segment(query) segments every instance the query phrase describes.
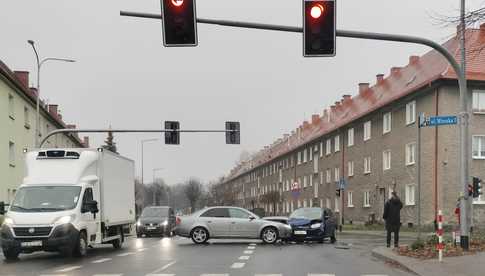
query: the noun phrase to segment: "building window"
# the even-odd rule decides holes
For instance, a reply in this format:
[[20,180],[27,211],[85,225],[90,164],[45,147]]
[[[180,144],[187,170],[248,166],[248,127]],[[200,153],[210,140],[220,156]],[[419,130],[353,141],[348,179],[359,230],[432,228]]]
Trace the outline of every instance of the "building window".
[[326,208],[331,209],[331,202],[330,198],[327,197],[326,200],[325,204]]
[[485,159],[485,135],[482,136],[478,135],[474,135],[472,138],[472,145],[473,151],[472,149],[474,159]]
[[330,155],[331,153],[331,139],[327,139],[326,142],[326,155]]
[[9,165],[13,167],[15,166],[15,143],[11,141],[9,141]]
[[297,155],[297,165],[300,165],[301,163],[301,152],[298,152]]
[[389,150],[387,150],[383,152],[383,170],[387,170],[391,169],[391,151]]
[[354,162],[352,161],[348,161],[348,176],[350,177],[354,176]]
[[28,129],[30,129],[30,114],[29,110],[27,106],[24,106],[24,127]]
[[293,167],[294,165],[294,156],[291,156],[290,159],[290,166]]
[[473,112],[481,113],[485,113],[485,90],[474,90],[473,93]]
[[371,157],[365,157],[364,160],[364,174],[370,174],[371,172]]
[[406,124],[408,125],[414,123],[415,123],[416,119],[416,103],[417,102],[413,101],[406,104]]
[[307,207],[307,201],[305,198],[303,201],[303,207]]
[[311,175],[308,176],[309,180],[309,186],[313,186],[313,176]]
[[303,187],[306,188],[307,186],[307,176],[303,176]]
[[371,207],[370,200],[370,191],[365,191],[364,194],[364,202],[363,207]]
[[335,179],[334,177],[335,182],[339,182],[340,178],[340,174],[339,171],[340,173],[339,167],[336,167],[334,171],[335,173]]
[[14,99],[13,95],[9,94],[8,97],[8,111],[9,116],[11,119],[15,119],[14,108],[15,110],[14,103]]
[[334,211],[337,212],[339,212],[339,206],[340,204],[339,199],[337,196],[335,199],[335,207]]
[[348,140],[348,145],[349,147],[354,145],[354,128],[350,128],[349,130],[348,128],[348,136],[347,134]]
[[320,157],[323,157],[323,142],[320,142]]
[[371,121],[368,121],[364,123],[364,141],[370,140],[371,138]]
[[322,170],[320,173],[320,184],[323,184],[324,182],[324,174]]
[[415,185],[406,185],[405,190],[405,204],[408,205],[415,205]]
[[331,183],[331,171],[332,170],[328,169],[326,171],[326,181],[327,183]]
[[304,149],[303,152],[303,163],[306,163],[307,161],[307,149]]
[[391,112],[387,112],[389,113],[385,113],[383,117],[383,134],[389,133],[391,131],[392,119],[391,119],[392,117]]
[[410,143],[405,145],[406,149],[405,155],[406,161],[406,165],[411,165],[415,164],[415,159],[416,143]]
[[309,161],[313,161],[313,149],[312,151],[313,147],[311,147],[307,150],[309,151]]
[[340,138],[339,140],[340,136],[338,135],[334,137],[334,151],[337,152],[340,150]]
[[348,191],[347,194],[347,199],[348,207],[354,207],[353,202],[353,193],[352,191]]

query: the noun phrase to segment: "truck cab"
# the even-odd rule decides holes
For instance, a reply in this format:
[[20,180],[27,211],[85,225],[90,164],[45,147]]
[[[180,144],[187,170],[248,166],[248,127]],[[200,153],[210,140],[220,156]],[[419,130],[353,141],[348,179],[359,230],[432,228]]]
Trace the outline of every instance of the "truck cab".
[[[5,259],[16,259],[20,253],[30,253],[36,251],[58,251],[66,255],[85,256],[88,248],[97,244],[110,243],[116,248],[120,248],[126,234],[131,232],[131,228],[134,223],[134,167],[132,161],[103,150],[76,149],[32,151],[26,154],[27,173],[7,211],[0,209],[0,213],[6,213],[3,225],[0,230],[0,239]],[[121,172],[117,169],[127,169]]]

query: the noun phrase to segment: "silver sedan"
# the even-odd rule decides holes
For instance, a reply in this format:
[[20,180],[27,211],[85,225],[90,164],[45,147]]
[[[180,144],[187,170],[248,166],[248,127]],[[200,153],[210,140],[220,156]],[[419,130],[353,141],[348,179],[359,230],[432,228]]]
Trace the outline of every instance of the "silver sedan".
[[289,238],[292,234],[292,230],[290,226],[280,223],[261,219],[256,215],[245,209],[237,207],[219,206],[221,207],[211,207],[198,211],[191,215],[187,216],[178,217],[176,227],[174,231],[176,235],[184,237],[191,238],[194,243],[198,244],[205,243],[209,238],[214,239],[233,239],[237,238],[252,239],[260,239],[265,243],[273,244],[278,240]]

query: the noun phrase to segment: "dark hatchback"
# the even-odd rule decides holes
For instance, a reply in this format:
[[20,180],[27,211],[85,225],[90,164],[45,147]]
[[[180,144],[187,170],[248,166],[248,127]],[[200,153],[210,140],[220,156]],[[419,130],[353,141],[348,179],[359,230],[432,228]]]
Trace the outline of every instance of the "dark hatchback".
[[142,213],[138,220],[136,225],[136,229],[137,237],[142,237],[142,235],[151,236],[151,235],[166,236],[171,236],[173,230],[175,226],[175,217],[174,212],[172,208],[167,206],[151,206],[143,209]]
[[317,241],[322,243],[326,240],[330,240],[331,243],[335,243],[336,239],[335,233],[337,226],[337,220],[332,210],[325,208],[317,208],[300,208],[296,210],[289,216],[288,223],[292,228],[293,232],[293,240],[298,242],[309,241]]

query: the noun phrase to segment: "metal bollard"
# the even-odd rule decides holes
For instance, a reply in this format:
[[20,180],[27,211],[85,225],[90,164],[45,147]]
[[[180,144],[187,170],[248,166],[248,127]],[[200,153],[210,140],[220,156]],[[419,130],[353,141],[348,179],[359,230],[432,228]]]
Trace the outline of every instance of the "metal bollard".
[[438,227],[437,231],[438,241],[437,247],[439,256],[439,262],[442,262],[444,245],[443,242],[443,219],[442,210],[439,210],[438,213]]

